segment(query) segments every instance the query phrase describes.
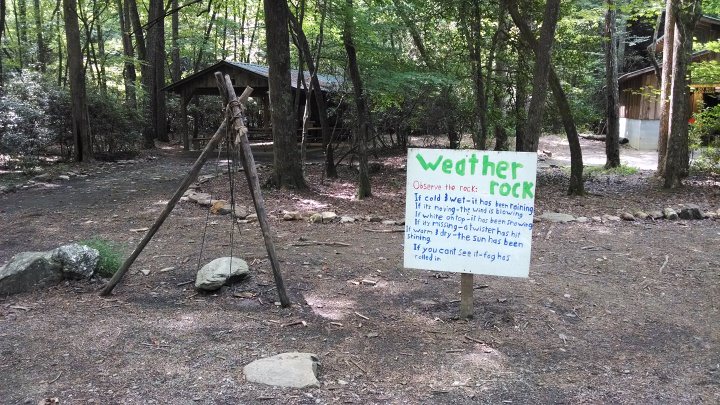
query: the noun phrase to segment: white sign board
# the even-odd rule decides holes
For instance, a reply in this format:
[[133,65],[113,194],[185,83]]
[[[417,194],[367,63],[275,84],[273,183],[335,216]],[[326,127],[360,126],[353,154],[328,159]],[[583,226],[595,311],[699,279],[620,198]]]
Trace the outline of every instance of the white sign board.
[[502,152],[470,150],[424,149],[410,148],[407,154],[407,184],[404,253],[404,267],[409,268],[514,277],[527,277],[530,263],[536,175],[537,154],[524,152]]

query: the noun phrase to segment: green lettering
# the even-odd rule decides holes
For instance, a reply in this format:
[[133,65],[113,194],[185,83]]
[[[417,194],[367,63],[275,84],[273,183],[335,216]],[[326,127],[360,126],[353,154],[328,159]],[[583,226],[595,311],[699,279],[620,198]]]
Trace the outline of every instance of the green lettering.
[[494,176],[495,174],[495,163],[491,162],[489,159],[488,155],[484,155],[483,158],[483,169],[482,173],[483,177],[488,175],[488,171],[490,172],[489,176]]
[[522,184],[518,182],[514,184],[512,188],[512,196],[515,198],[520,198],[520,194],[518,192],[518,187],[519,189],[521,185]]
[[506,179],[507,177],[505,173],[505,172],[509,167],[509,166],[508,162],[504,161],[500,161],[497,163],[496,172],[496,176],[501,179]]
[[442,160],[443,156],[441,155],[438,157],[434,164],[426,162],[422,155],[418,153],[416,157],[420,164],[423,169],[427,171],[428,169],[432,169],[434,171],[439,167],[440,163]]
[[523,194],[522,198],[534,198],[533,188],[534,184],[533,182],[524,182],[523,185]]
[[500,194],[503,196],[507,196],[509,195],[511,191],[511,185],[510,187],[509,183],[502,183],[500,187]]
[[463,176],[465,175],[465,169],[466,159],[460,159],[455,165],[455,171],[458,175]]
[[525,167],[521,164],[516,162],[512,162],[512,178],[513,180],[517,179],[517,169]]
[[477,160],[476,154],[473,153],[470,158],[469,160],[470,164],[470,175],[474,175],[475,173],[476,165],[478,162],[478,158]]
[[442,171],[446,173],[447,174],[451,174],[452,172],[452,160],[448,159],[445,159],[442,163]]
[[490,193],[491,195],[495,195],[495,187],[499,186],[501,184],[494,180],[490,182]]

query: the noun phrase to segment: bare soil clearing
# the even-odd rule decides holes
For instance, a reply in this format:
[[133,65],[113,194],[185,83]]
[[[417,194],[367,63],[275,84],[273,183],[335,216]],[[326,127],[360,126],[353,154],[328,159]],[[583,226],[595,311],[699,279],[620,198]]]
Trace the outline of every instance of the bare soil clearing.
[[[71,282],[40,292],[0,298],[0,403],[34,403],[55,396],[64,404],[81,403],[267,403],[271,404],[358,403],[719,403],[720,391],[720,220],[556,223],[536,222],[529,280],[475,276],[475,319],[457,321],[460,274],[407,270],[402,267],[402,232],[379,233],[366,230],[398,228],[371,222],[309,224],[304,221],[282,221],[281,210],[330,211],[353,216],[379,215],[387,219],[404,219],[404,156],[379,157],[383,168],[373,176],[373,199],[354,201],[354,171],[342,166],[339,179],[320,182],[320,164],[309,165],[310,192],[264,191],[292,308],[280,309],[258,224],[244,224],[232,233],[229,216],[207,215],[207,208],[182,201],[109,299],[96,296],[102,282]],[[175,151],[162,151],[155,158],[124,165],[98,164],[85,169],[93,175],[0,196],[0,265],[20,251],[43,250],[95,236],[115,241],[129,251],[143,235],[129,230],[150,226],[194,159]],[[720,210],[720,181],[710,178],[691,178],[683,191],[662,191],[650,171],[626,177],[597,176],[587,183],[588,197],[565,197],[568,174],[561,168],[545,167],[539,173],[535,215],[552,210],[586,217],[694,203],[706,210]],[[320,388],[304,390],[280,389],[244,382],[241,367],[255,359],[288,351],[314,352],[320,356]],[[213,295],[197,295],[191,283],[200,264],[231,252],[250,262],[253,277]],[[226,175],[204,184],[202,190],[222,198],[230,197]],[[238,175],[236,196],[241,204],[252,205],[243,176]],[[299,241],[342,242],[352,246],[291,246]],[[220,171],[211,161],[203,173]]]

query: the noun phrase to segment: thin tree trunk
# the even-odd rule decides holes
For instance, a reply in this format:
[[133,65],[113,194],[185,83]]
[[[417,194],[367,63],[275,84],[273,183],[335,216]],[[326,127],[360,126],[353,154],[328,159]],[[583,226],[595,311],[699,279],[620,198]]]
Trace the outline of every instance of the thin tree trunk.
[[43,35],[44,30],[42,22],[42,11],[40,3],[40,0],[33,0],[34,18],[36,31],[36,35],[38,54],[37,59],[38,67],[41,72],[45,72],[46,68],[47,60],[46,62],[47,52],[46,47]]
[[261,7],[258,4],[257,8],[254,21],[254,26],[250,37],[250,41],[246,49],[245,60],[246,64],[250,62],[250,58],[255,41],[258,28],[259,24],[260,12]]
[[670,110],[670,97],[672,89],[672,81],[673,59],[675,37],[675,16],[672,10],[672,4],[674,0],[666,0],[663,51],[662,74],[662,79],[660,83],[660,116],[658,142],[658,160],[657,175],[663,177],[665,168],[665,161],[667,157],[667,149],[669,128]]
[[[297,37],[301,49],[301,53],[310,73],[311,77],[310,87],[317,106],[322,135],[323,150],[325,151],[325,169],[327,177],[332,178],[337,177],[337,171],[334,162],[334,152],[331,140],[331,129],[328,122],[326,101],[324,95],[320,89],[320,84],[317,75],[317,71],[318,67],[312,57],[311,50],[305,34],[295,16],[291,12],[289,18],[290,24]],[[321,17],[320,27],[321,33],[324,21]],[[308,95],[306,101],[310,100]]]
[[272,105],[271,117],[273,130],[274,152],[274,165],[273,182],[275,186],[299,189],[307,188],[299,161],[297,140],[295,132],[296,113],[293,109],[293,103],[290,79],[290,57],[288,23],[288,19],[290,12],[285,1],[264,0],[267,53],[267,58],[269,66],[269,94]]
[[[181,78],[181,64],[179,42],[179,12],[173,12],[171,19],[171,73],[173,82],[178,82]],[[178,0],[172,0],[172,9],[178,9]]]
[[605,42],[606,48],[605,52],[606,88],[606,113],[607,129],[605,141],[606,145],[606,161],[605,168],[612,168],[620,166],[619,123],[619,106],[617,57],[616,38],[616,5],[614,0],[606,0],[605,33]]
[[357,121],[355,133],[355,144],[359,161],[359,172],[358,191],[357,198],[362,199],[371,196],[371,187],[369,175],[366,145],[369,129],[368,111],[364,91],[357,60],[357,56],[355,46],[353,42],[354,21],[354,13],[352,0],[346,0],[346,5],[344,18],[343,39],[344,46],[348,57],[348,68],[353,86],[356,105]]
[[[507,33],[509,30],[509,22],[507,16],[507,9],[501,2],[498,14],[498,25],[496,37],[494,41],[496,50],[496,56],[493,92],[493,107],[498,117],[494,124],[495,148],[496,151],[504,151],[508,149],[508,135],[505,127],[506,117],[506,102],[505,98],[506,92],[503,86],[505,83],[501,82],[498,76],[503,73],[506,67],[507,49]],[[491,74],[492,66],[488,66],[488,78]]]
[[15,22],[16,29],[17,49],[17,53],[19,66],[20,70],[24,68],[25,59],[24,56],[25,50],[25,46],[23,42],[23,38],[25,30],[24,26],[25,12],[25,0],[17,0],[17,2],[13,1],[13,11]]
[[[6,0],[0,0],[0,44],[4,43],[2,40],[5,31],[6,19]],[[3,90],[4,81],[3,58],[3,52],[0,52],[0,96],[4,95]]]
[[134,60],[134,53],[132,45],[132,39],[129,24],[129,14],[128,1],[118,0],[116,2],[118,10],[120,29],[122,34],[123,52],[125,61],[123,75],[124,79],[125,93],[127,106],[133,110],[137,108],[136,81],[136,74]]
[[534,51],[528,49],[527,45],[521,37],[518,41],[517,58],[517,69],[515,77],[515,103],[514,107],[515,121],[515,129],[516,151],[520,151],[524,150],[525,130],[527,123],[527,109],[528,99],[527,88],[529,81],[526,72],[527,66],[526,64],[527,54]]
[[533,89],[529,107],[525,138],[523,145],[524,151],[528,151],[533,152],[538,150],[540,136],[542,129],[542,121],[546,97],[551,59],[551,53],[554,40],[555,30],[559,14],[560,0],[547,0],[539,39],[535,54],[535,64],[533,78]]
[[689,97],[689,82],[687,78],[688,68],[692,52],[693,36],[695,26],[701,15],[701,0],[673,2],[672,10],[676,22],[672,88],[671,99],[671,106],[667,152],[667,156],[665,160],[664,183],[664,188],[675,188],[680,186],[683,178],[687,177],[689,169],[689,141],[688,136],[690,112]]
[[98,76],[99,87],[101,94],[106,95],[107,93],[107,79],[105,65],[106,60],[105,45],[104,35],[102,27],[102,22],[99,15],[96,15],[97,24],[96,25],[96,30],[98,45],[98,54],[99,72]]
[[[571,157],[571,172],[568,190],[568,195],[582,195],[585,193],[582,175],[583,171],[583,166],[582,153],[579,138],[570,106],[560,81],[552,65],[549,65],[549,83],[556,101],[561,118],[568,140]],[[519,29],[521,33],[523,41],[531,48],[534,53],[538,53],[539,45],[530,27],[520,14],[517,6],[513,3],[506,3],[508,6],[508,10],[515,24]]]
[[204,49],[207,45],[210,39],[213,28],[216,20],[217,12],[214,8],[212,14],[206,30],[194,64],[194,70],[197,71],[201,68],[204,55]]
[[151,0],[150,5],[149,21],[152,23],[148,29],[148,58],[151,66],[150,95],[150,120],[152,125],[154,139],[165,142],[169,141],[167,130],[166,112],[165,93],[161,90],[164,86],[165,76],[164,13],[164,4],[163,0]]
[[[473,85],[474,105],[473,142],[475,147],[479,149],[485,149],[487,140],[487,103],[485,85],[485,81],[483,77],[482,48],[482,35],[481,18],[478,0],[474,0],[471,5],[472,10],[468,11],[464,2],[459,10],[460,18],[460,27],[464,34],[467,48],[471,61],[471,73]],[[467,15],[470,15],[470,21],[467,20]]]
[[68,61],[70,80],[70,86],[72,105],[72,121],[73,135],[75,147],[75,161],[87,161],[92,159],[92,148],[91,137],[88,119],[86,99],[86,87],[82,59],[82,53],[80,43],[80,33],[78,21],[77,8],[76,0],[63,0],[66,37],[68,52]]

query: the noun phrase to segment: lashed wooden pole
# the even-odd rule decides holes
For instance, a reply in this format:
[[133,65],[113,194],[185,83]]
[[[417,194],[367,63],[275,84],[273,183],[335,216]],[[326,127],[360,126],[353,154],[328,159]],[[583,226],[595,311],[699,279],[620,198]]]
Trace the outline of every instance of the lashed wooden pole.
[[216,71],[215,76],[219,87],[224,85],[225,91],[220,91],[228,96],[226,100],[229,107],[230,129],[231,133],[234,137],[234,141],[239,143],[242,156],[242,163],[251,193],[263,237],[270,262],[281,305],[285,307],[291,306],[287,296],[283,280],[268,221],[255,164],[247,134],[247,130],[242,121],[244,115],[237,98],[229,75],[224,75]]
[[[119,269],[108,282],[100,293],[101,297],[109,295],[125,274],[159,229],[190,185],[195,181],[201,169],[213,150],[217,145],[227,134],[227,119],[225,119],[208,143],[180,185],[150,229],[146,233],[141,241]],[[248,87],[241,96],[239,100],[242,102],[248,99],[253,89]]]

